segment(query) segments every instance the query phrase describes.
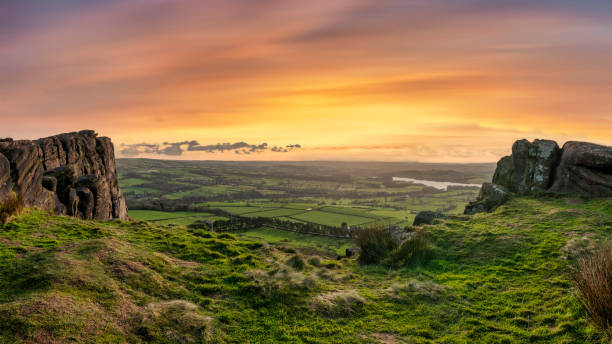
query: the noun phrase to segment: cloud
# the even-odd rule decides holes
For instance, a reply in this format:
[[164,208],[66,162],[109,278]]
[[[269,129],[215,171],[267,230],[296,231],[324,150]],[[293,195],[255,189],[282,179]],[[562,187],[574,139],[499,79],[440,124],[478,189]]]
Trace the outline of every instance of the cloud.
[[161,144],[146,143],[130,144],[120,144],[119,155],[127,157],[135,157],[144,154],[154,154],[172,156],[181,156],[184,152],[195,151],[209,153],[232,151],[236,154],[245,154],[260,153],[268,151],[278,153],[286,153],[303,147],[299,144],[291,144],[284,146],[270,146],[266,143],[256,144],[249,144],[243,141],[232,143],[221,143],[205,145],[200,145],[198,141],[192,140],[191,141],[171,142],[165,142]]

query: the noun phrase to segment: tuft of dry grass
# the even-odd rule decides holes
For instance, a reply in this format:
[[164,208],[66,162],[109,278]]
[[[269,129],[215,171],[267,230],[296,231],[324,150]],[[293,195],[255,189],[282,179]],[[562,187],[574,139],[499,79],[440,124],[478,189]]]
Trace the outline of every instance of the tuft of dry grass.
[[212,318],[198,312],[199,307],[192,303],[182,300],[169,300],[150,304],[145,307],[138,320],[138,333],[145,338],[154,339],[161,339],[176,343],[219,343],[223,341],[222,337],[215,327]]
[[405,283],[395,283],[387,289],[388,295],[390,299],[396,302],[409,302],[416,298],[427,299],[433,301],[438,300],[449,288],[445,286],[437,284],[433,282],[427,281],[410,280]]
[[23,209],[24,205],[23,200],[21,194],[12,192],[5,200],[0,203],[0,225],[5,225],[10,220],[12,216],[19,214]]
[[275,270],[267,271],[257,269],[248,271],[246,274],[249,278],[257,284],[261,292],[262,296],[269,297],[275,297],[293,291],[306,291],[316,289],[319,283],[319,278],[314,274],[306,274],[302,272],[294,271],[291,267],[284,266]]
[[292,256],[286,261],[286,264],[296,270],[300,271],[305,269],[306,267],[306,262],[302,255],[298,253],[297,253]]
[[311,307],[313,311],[323,316],[330,317],[337,317],[348,316],[362,312],[367,301],[355,290],[345,290],[343,291],[338,291],[319,294],[312,299]]
[[312,256],[308,259],[308,263],[313,266],[316,267],[320,267],[321,265],[321,258],[318,256]]
[[612,242],[609,242],[593,252],[578,259],[577,266],[574,272],[573,277],[574,284],[578,292],[578,296],[588,313],[594,324],[610,338],[612,339]]

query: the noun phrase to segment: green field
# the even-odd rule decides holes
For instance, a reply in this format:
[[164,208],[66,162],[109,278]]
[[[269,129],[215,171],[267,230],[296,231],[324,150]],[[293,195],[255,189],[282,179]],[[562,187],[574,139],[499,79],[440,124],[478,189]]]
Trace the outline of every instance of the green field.
[[186,217],[209,217],[214,215],[209,213],[203,212],[188,212],[184,211],[170,212],[159,211],[147,210],[129,210],[129,216],[134,219],[139,220],[145,220],[149,221],[153,220],[168,219]]
[[[306,222],[339,227],[344,221],[350,226],[385,226],[401,224],[410,226],[413,216],[406,211],[383,210],[375,208],[359,207],[347,207],[327,206],[319,208],[298,209],[306,206],[298,204],[286,204],[276,207],[281,204],[247,205],[240,204],[235,206],[222,206],[226,203],[215,203],[213,208],[224,210],[232,214],[248,217],[273,217],[291,221]],[[153,221],[159,224],[167,224],[188,225],[199,219],[216,220],[226,218],[203,212],[190,212],[184,211],[170,212],[147,210],[130,210],[129,214],[132,219]]]
[[322,211],[316,210],[311,211],[292,216],[291,217],[298,220],[320,224],[332,226],[339,226],[345,221],[349,226],[360,225],[376,221],[377,219],[363,217],[361,216],[349,215]]
[[303,213],[305,212],[305,210],[278,208],[273,209],[254,212],[250,212],[243,215],[249,217],[279,217],[290,216]]
[[218,220],[227,220],[227,218],[209,213],[201,212],[187,212],[185,211],[169,212],[146,210],[129,210],[129,217],[135,220],[151,221],[158,225],[189,225],[199,220],[215,221]]
[[478,192],[478,188],[464,188],[439,190],[421,185],[393,181],[391,176],[403,176],[445,181],[464,182],[484,181],[490,179],[495,164],[436,164],[357,162],[353,163],[337,162],[231,162],[209,161],[171,161],[140,159],[118,159],[117,164],[120,184],[124,192],[132,218],[153,221],[161,225],[188,225],[199,219],[218,220],[208,212],[212,208],[243,217],[266,217],[289,221],[339,227],[344,223],[352,227],[398,226],[403,227],[411,225],[418,211],[434,210],[449,214],[461,213],[466,203],[475,198]]
[[[178,210],[204,211],[207,206],[222,208],[231,213],[240,215],[252,212],[251,206],[274,208],[314,209],[326,207],[325,212],[336,212],[350,215],[368,217],[364,212],[375,210],[398,210],[410,213],[422,210],[435,210],[445,213],[454,214],[462,212],[464,205],[476,197],[479,188],[452,188],[448,190],[440,190],[422,185],[392,181],[393,176],[417,177],[423,179],[458,182],[483,182],[491,179],[495,164],[431,164],[409,163],[353,162],[266,162],[176,161],[137,159],[117,159],[119,181],[130,209]],[[320,221],[315,217],[308,221],[337,225],[335,219],[328,220],[323,216]],[[361,219],[347,219],[339,222],[362,223]]]

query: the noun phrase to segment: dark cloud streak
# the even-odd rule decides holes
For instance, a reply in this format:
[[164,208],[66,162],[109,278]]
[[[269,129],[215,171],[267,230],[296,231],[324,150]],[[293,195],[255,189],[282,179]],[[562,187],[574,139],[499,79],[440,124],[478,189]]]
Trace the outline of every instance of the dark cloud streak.
[[179,156],[188,151],[197,151],[209,153],[232,151],[236,154],[244,154],[261,153],[267,151],[279,153],[286,153],[303,147],[299,144],[291,144],[284,146],[269,146],[266,142],[256,145],[247,143],[243,141],[232,143],[221,143],[206,145],[200,145],[198,141],[192,140],[191,141],[173,142],[165,142],[162,144],[143,143],[133,144],[121,144],[119,152],[122,156],[135,157],[144,154],[154,154],[172,156]]

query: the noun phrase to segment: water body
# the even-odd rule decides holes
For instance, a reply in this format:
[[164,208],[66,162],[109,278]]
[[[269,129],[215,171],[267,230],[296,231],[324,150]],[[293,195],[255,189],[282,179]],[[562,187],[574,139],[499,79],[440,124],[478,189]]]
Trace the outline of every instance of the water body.
[[420,184],[431,187],[441,190],[447,190],[449,186],[453,186],[470,187],[479,188],[482,186],[479,184],[469,184],[450,182],[431,181],[427,180],[420,180],[411,178],[399,177],[392,177],[393,181],[412,182],[410,183]]

